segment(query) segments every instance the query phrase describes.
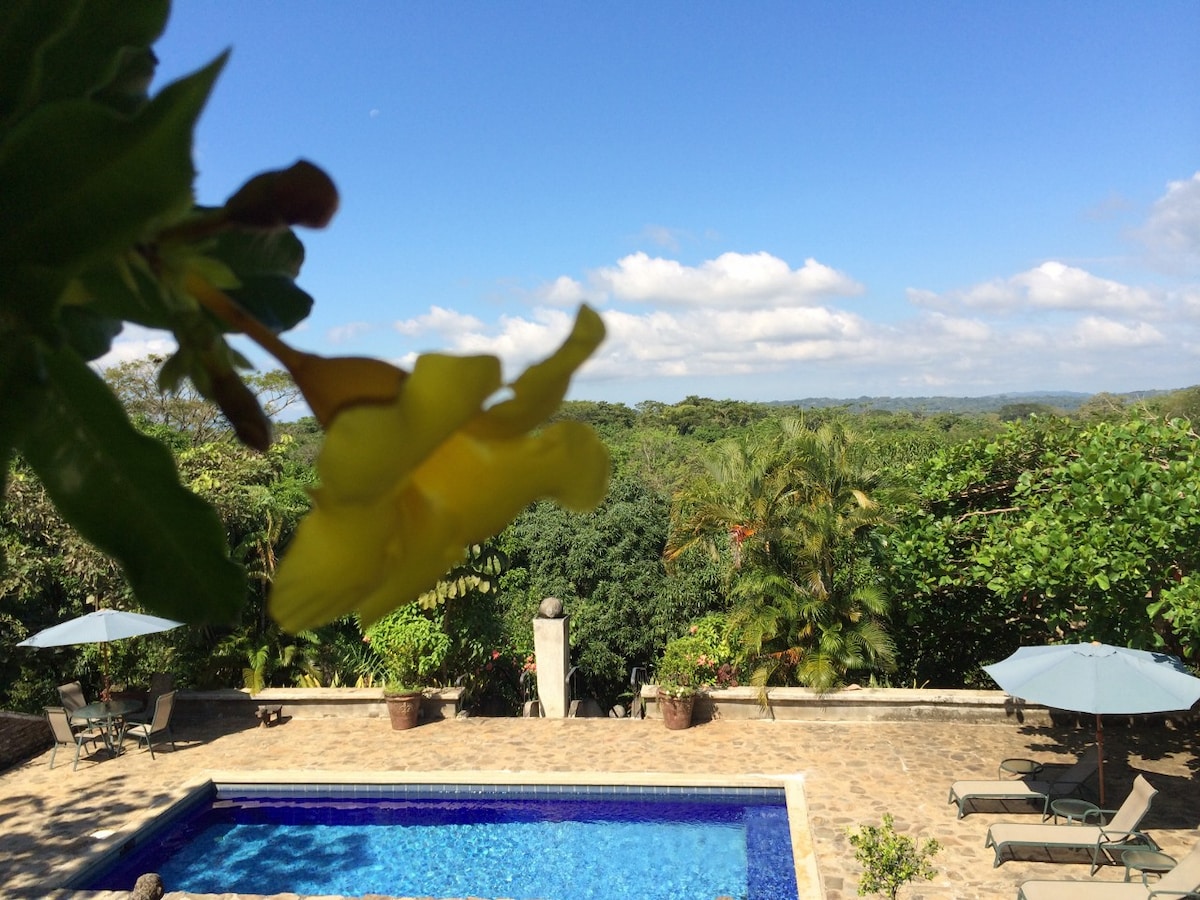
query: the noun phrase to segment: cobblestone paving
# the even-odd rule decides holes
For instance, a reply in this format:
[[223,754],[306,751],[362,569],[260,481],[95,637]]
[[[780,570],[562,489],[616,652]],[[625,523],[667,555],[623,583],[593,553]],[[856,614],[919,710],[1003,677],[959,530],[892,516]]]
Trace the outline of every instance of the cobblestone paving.
[[[268,729],[249,723],[180,724],[178,749],[151,756],[134,748],[116,759],[99,753],[72,772],[69,753],[50,771],[48,753],[0,774],[0,896],[44,896],[71,863],[94,850],[96,829],[120,829],[150,808],[167,804],[189,784],[211,772],[282,770],[293,772],[463,772],[545,772],[611,773],[613,783],[621,783],[622,773],[666,773],[707,776],[804,773],[812,836],[828,900],[855,898],[859,871],[845,832],[893,813],[899,830],[938,840],[944,848],[934,861],[940,873],[935,880],[901,889],[904,898],[1015,898],[1018,884],[1030,878],[1088,879],[1088,867],[1080,861],[1010,861],[994,869],[993,851],[982,846],[990,822],[1040,820],[1018,804],[994,806],[959,819],[946,797],[952,779],[994,777],[999,759],[1019,755],[1050,763],[1070,761],[1093,740],[1088,729],[1009,724],[777,722],[718,720],[683,731],[667,731],[659,720],[573,719],[469,719],[429,723],[407,732],[392,732],[384,719],[288,719]],[[1143,772],[1160,793],[1143,825],[1168,853],[1179,856],[1200,839],[1200,781],[1195,726],[1106,729],[1107,806],[1119,805],[1135,775]],[[1095,878],[1120,881],[1124,868],[1108,865]]]

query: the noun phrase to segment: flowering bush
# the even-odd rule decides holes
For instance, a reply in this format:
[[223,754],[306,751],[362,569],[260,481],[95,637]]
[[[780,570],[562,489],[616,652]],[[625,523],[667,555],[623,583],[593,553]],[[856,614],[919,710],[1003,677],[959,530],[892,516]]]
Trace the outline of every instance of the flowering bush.
[[694,692],[699,687],[732,687],[738,684],[737,675],[742,661],[741,654],[734,649],[728,624],[722,615],[709,615],[690,625],[686,635],[669,641],[656,668],[656,676],[659,688],[670,695],[681,696]]

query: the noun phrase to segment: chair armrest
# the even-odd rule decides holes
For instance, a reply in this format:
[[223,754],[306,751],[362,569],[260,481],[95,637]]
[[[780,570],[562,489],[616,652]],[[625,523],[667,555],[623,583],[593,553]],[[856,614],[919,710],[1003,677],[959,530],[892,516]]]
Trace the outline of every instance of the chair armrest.
[[1159,846],[1149,834],[1134,830],[1113,832],[1111,835],[1100,825],[1100,835],[1097,841],[1098,845],[1106,843],[1140,843],[1153,850],[1160,850]]
[[1200,894],[1195,891],[1184,891],[1167,889],[1161,890],[1157,890],[1153,889],[1153,885],[1146,885],[1151,888],[1148,894],[1148,900],[1161,897],[1188,898],[1188,900],[1194,900],[1194,898],[1200,898]]

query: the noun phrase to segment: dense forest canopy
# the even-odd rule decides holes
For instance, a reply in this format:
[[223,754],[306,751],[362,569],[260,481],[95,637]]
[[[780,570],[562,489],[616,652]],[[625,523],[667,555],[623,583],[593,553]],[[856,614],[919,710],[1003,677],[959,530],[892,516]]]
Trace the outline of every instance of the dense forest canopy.
[[[613,472],[607,499],[593,513],[572,514],[549,502],[533,503],[495,539],[477,547],[413,608],[383,627],[437,635],[421,675],[430,683],[465,685],[478,711],[511,714],[519,705],[533,648],[530,621],[543,597],[559,597],[571,618],[575,690],[607,705],[628,699],[631,669],[653,670],[665,654],[696,660],[696,682],[808,685],[826,690],[851,681],[889,685],[991,686],[978,667],[1027,644],[1090,639],[1170,651],[1192,661],[1200,632],[1200,463],[1193,418],[1200,414],[1200,387],[1180,391],[1085,397],[1069,411],[1027,397],[984,412],[867,407],[863,402],[805,407],[691,397],[677,404],[566,401],[554,417],[593,425],[610,450]],[[165,668],[188,687],[383,684],[389,661],[371,647],[354,615],[297,635],[285,634],[266,613],[266,600],[277,564],[308,505],[319,430],[309,418],[279,423],[270,449],[260,454],[234,441],[216,410],[198,396],[163,394],[154,382],[155,360],[122,364],[105,374],[136,425],[170,445],[184,484],[219,510],[233,559],[250,574],[241,623],[235,627],[192,627],[112,645],[111,667],[121,680],[136,683]],[[62,520],[37,480],[17,458],[0,518],[0,641],[10,648],[35,631],[97,607],[139,608],[120,567],[86,543]],[[9,651],[0,663],[0,707],[32,711],[52,700],[54,685],[77,677],[98,690],[99,650],[88,646]],[[268,408],[284,408],[295,399],[285,379],[270,375],[248,381]]]

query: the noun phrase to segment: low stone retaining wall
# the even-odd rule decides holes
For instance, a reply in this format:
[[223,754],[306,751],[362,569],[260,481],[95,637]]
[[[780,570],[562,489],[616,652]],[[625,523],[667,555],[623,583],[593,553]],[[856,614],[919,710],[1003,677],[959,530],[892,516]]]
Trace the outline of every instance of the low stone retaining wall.
[[[717,718],[840,721],[957,721],[977,723],[1015,721],[1051,725],[1050,711],[1044,707],[1017,702],[1001,691],[882,688],[850,688],[822,694],[806,688],[773,687],[766,690],[766,705],[762,703],[760,690],[751,686],[701,691],[698,695],[693,717],[695,723]],[[661,718],[656,685],[644,685],[641,692],[648,718]]]
[[[173,716],[192,721],[216,718],[234,718],[248,722],[257,722],[256,710],[263,705],[282,706],[282,718],[319,718],[336,717],[359,718],[388,718],[387,708],[380,688],[268,688],[254,695],[243,689],[203,691],[179,691]],[[455,718],[460,708],[462,688],[427,689],[422,703],[421,719],[425,721]]]
[[38,755],[50,747],[53,743],[51,730],[44,716],[33,715],[13,712],[1,712],[0,717],[0,771]]

